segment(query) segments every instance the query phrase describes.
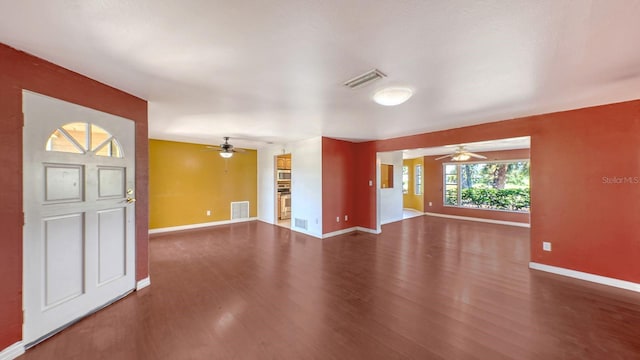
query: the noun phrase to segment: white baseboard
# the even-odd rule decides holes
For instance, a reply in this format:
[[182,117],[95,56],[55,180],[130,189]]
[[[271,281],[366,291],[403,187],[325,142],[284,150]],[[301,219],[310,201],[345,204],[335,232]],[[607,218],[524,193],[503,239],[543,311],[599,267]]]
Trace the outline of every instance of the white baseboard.
[[480,218],[461,216],[444,214],[427,212],[426,211],[425,215],[437,217],[448,218],[452,219],[472,221],[489,223],[496,224],[512,226],[530,228],[530,223],[525,223],[508,221],[496,220]]
[[382,231],[363,227],[362,227],[356,227],[356,230],[359,231],[374,234],[380,234],[381,232]]
[[605,285],[624,289],[636,292],[640,292],[640,284],[622,280],[602,276],[578,271],[559,267],[532,262],[530,262],[528,266],[532,269],[543,271],[569,277]]
[[25,353],[25,348],[22,341],[20,341],[8,347],[1,351],[0,352],[0,360],[12,360],[16,358]]
[[357,227],[352,227],[350,228],[349,228],[332,232],[324,234],[322,236],[323,239],[336,236],[345,234],[356,231],[357,229]]
[[[312,233],[304,229],[292,226],[289,228],[292,232],[293,231],[306,235],[316,238],[321,239],[323,238],[322,235],[317,235],[319,234]],[[274,225],[277,226],[279,225]]]
[[147,277],[137,282],[136,287],[136,291],[139,291],[151,285],[150,277]]
[[252,221],[259,219],[256,217],[251,217],[251,218],[231,220],[227,220],[211,222],[194,224],[184,225],[171,227],[152,229],[149,230],[149,234],[153,234],[185,230],[195,229],[215,226],[231,224]]

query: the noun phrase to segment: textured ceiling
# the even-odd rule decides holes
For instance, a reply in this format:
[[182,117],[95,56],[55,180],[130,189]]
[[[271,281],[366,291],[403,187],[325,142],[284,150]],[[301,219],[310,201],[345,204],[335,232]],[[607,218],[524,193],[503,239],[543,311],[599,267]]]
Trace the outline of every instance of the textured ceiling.
[[[18,1],[0,0],[0,41],[148,100],[150,136],[154,138],[217,144],[227,135],[238,146],[258,147],[262,141],[289,142],[320,135],[357,141],[387,138],[523,116],[640,98],[640,1],[630,0],[501,0],[402,1],[342,0],[222,1],[208,0],[159,1],[155,0],[24,0]],[[370,100],[374,91],[387,85],[407,85],[416,90],[413,98],[399,107],[383,107]],[[357,90],[346,89],[341,83],[372,68],[380,68],[389,77]],[[237,138],[260,140],[251,143]]]

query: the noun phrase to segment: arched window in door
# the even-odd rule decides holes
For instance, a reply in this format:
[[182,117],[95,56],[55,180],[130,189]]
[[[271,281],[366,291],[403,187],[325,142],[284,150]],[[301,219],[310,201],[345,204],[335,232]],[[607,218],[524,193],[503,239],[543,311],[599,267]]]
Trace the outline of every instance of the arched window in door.
[[98,156],[121,158],[124,156],[122,149],[117,140],[107,131],[101,127],[94,124],[81,122],[76,122],[72,123],[68,123],[57,129],[50,135],[46,143],[46,151],[52,151],[83,154],[92,153]]

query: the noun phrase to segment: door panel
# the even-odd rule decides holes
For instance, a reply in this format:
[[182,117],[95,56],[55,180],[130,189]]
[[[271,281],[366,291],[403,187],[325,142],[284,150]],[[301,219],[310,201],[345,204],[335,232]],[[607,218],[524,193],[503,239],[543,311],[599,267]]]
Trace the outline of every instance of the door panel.
[[98,257],[99,264],[98,283],[100,286],[106,282],[122,277],[126,274],[126,266],[124,260],[126,257],[126,239],[125,235],[126,227],[126,219],[124,209],[120,208],[98,211],[98,227],[99,231],[98,240],[99,245],[98,248],[99,252]]
[[135,193],[135,129],[133,121],[23,90],[23,108],[25,120],[23,136],[23,175],[25,223],[24,230],[24,267],[23,286],[24,318],[23,341],[30,346],[54,333],[68,324],[134,289],[135,283],[135,204],[126,200]]
[[83,276],[84,260],[84,222],[82,214],[73,214],[65,216],[44,219],[44,255],[42,259],[44,260],[45,278],[42,291],[45,295],[44,308],[48,308],[81,295],[84,291],[84,280]]
[[83,170],[83,166],[79,165],[63,165],[45,164],[45,200],[50,202],[61,201],[82,201]]
[[125,196],[125,168],[114,168],[98,167],[98,198],[121,197]]

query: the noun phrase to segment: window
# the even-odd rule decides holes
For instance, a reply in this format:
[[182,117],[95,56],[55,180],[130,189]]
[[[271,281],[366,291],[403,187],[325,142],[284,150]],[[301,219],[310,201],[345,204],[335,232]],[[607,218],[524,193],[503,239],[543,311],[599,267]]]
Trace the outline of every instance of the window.
[[444,204],[446,205],[453,206],[458,205],[459,201],[458,192],[458,166],[454,165],[444,164]]
[[45,146],[45,151],[51,151],[81,154],[92,153],[99,156],[122,158],[123,154],[120,146],[115,138],[108,132],[102,128],[94,124],[77,122],[79,123],[68,123],[57,129],[49,136]]
[[519,160],[511,161],[484,163],[444,164],[444,195],[444,205],[449,206],[457,206],[471,208],[512,211],[528,212],[530,207],[529,170],[529,160]]
[[415,195],[422,195],[422,165],[419,164],[415,166]]
[[408,194],[409,190],[408,191],[409,181],[409,167],[407,166],[403,166],[402,173],[402,184],[403,194]]

